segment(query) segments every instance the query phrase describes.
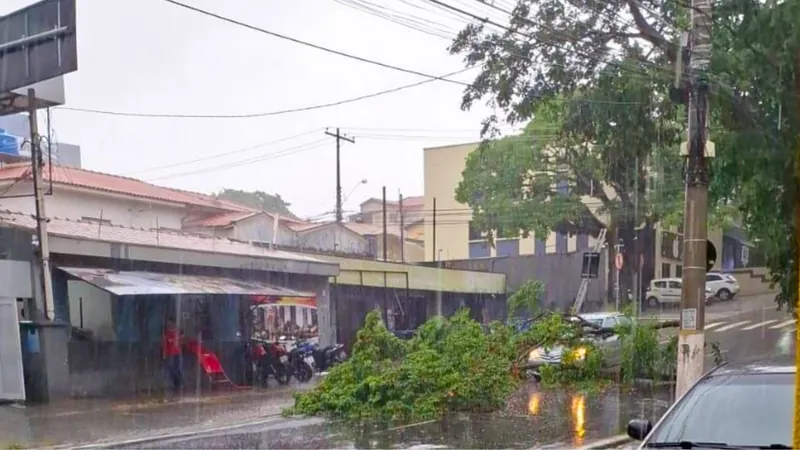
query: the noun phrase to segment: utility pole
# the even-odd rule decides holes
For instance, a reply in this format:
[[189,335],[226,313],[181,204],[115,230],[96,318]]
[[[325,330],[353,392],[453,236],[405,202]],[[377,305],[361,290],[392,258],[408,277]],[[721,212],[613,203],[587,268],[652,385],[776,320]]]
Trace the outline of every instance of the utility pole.
[[680,328],[678,345],[676,397],[680,397],[703,375],[705,352],[704,322],[705,318],[705,282],[707,267],[707,227],[709,175],[706,158],[713,156],[713,146],[707,142],[708,90],[707,73],[710,67],[711,52],[712,0],[692,0],[691,21],[692,26],[689,41],[690,56],[689,69],[688,142],[682,146],[681,154],[686,157],[685,170],[685,190],[683,261]]
[[342,192],[341,183],[341,166],[340,149],[342,140],[352,143],[355,143],[355,139],[346,136],[340,133],[340,129],[336,128],[335,134],[327,130],[326,129],[325,134],[335,138],[336,142],[336,206],[335,210],[337,223],[342,223],[343,219]]
[[[793,443],[792,448],[800,448],[800,372],[796,372],[795,379],[795,389],[793,431]],[[800,50],[795,56],[795,93],[797,100],[796,106],[798,114],[800,114]],[[798,254],[800,254],[800,205],[795,205],[795,243]],[[796,361],[800,360],[800,334],[800,328],[795,333],[795,353]],[[796,158],[795,163],[795,173],[797,185],[800,185],[800,158]],[[800,138],[797,142],[796,156],[800,156]],[[800,311],[800,292],[798,298],[797,311]],[[800,272],[800,267],[797,268]]]
[[387,203],[386,188],[387,187],[383,186],[382,191],[382,213],[383,231],[382,235],[383,253],[383,261],[387,261],[387,209]]
[[55,320],[55,307],[54,307],[50,261],[49,243],[47,227],[48,221],[45,211],[43,173],[44,162],[40,144],[40,136],[38,130],[35,89],[28,89],[28,105],[33,184],[35,197],[35,210],[39,250],[38,254],[42,293],[46,319]]
[[401,262],[405,263],[404,254],[405,235],[404,230],[404,218],[403,201],[403,197],[402,193],[399,193],[399,204],[400,238],[400,243],[401,247],[400,251],[401,257]]
[[433,200],[432,211],[432,260],[435,261],[437,260],[436,237],[437,232],[436,225],[437,207],[436,203],[436,199],[434,196]]
[[644,228],[640,230],[639,207],[639,155],[635,156],[634,203],[634,249],[632,258],[635,270],[634,273],[634,283],[633,294],[635,298],[636,312],[636,317],[641,317],[642,305],[641,294],[640,290],[642,281],[641,278],[641,267],[642,257],[640,253],[640,248],[639,239]]

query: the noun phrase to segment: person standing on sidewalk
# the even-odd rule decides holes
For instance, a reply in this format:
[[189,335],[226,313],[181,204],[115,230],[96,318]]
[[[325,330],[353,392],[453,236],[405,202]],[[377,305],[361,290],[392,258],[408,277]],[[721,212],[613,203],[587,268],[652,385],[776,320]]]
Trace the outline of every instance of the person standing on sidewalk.
[[177,327],[174,319],[168,317],[162,341],[162,352],[164,363],[165,376],[174,393],[178,393],[183,381],[182,352],[181,341],[182,333]]

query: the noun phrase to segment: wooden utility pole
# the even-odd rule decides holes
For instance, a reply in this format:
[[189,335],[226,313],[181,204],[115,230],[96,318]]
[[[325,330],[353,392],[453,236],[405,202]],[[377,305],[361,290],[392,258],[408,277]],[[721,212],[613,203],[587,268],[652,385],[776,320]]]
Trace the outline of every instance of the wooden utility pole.
[[40,136],[38,130],[35,89],[28,89],[28,105],[33,185],[35,198],[35,212],[37,237],[39,246],[38,256],[39,262],[38,266],[46,319],[55,320],[55,310],[53,296],[48,233],[47,229],[48,221],[45,210],[43,172],[44,162],[40,142]]
[[405,237],[404,228],[404,217],[403,200],[403,196],[401,192],[399,195],[399,211],[400,233],[400,246],[401,246],[400,250],[401,262],[405,263],[404,252]]
[[684,237],[680,330],[678,343],[676,396],[680,397],[703,375],[705,352],[704,322],[705,318],[705,283],[707,267],[707,228],[709,176],[706,158],[713,156],[708,143],[708,86],[707,75],[710,68],[711,50],[712,0],[692,0],[691,21],[692,26],[689,41],[690,54],[689,73],[688,142],[681,148],[686,160],[685,180]]
[[[800,370],[795,373],[795,390],[794,409],[793,432],[793,443],[792,448],[800,448]],[[800,50],[795,56],[795,90],[796,106],[798,117],[800,117]],[[797,255],[800,255],[800,196],[795,195],[795,242]],[[796,178],[795,189],[800,190],[800,136],[796,136],[796,143],[795,174]],[[795,345],[796,361],[800,361],[800,333],[800,329],[795,331]],[[800,283],[798,283],[797,290],[797,300],[796,311],[800,311]],[[800,280],[800,263],[797,263],[797,279]]]
[[341,183],[341,172],[340,149],[342,140],[352,143],[355,143],[355,139],[341,134],[339,128],[337,128],[335,134],[327,130],[326,129],[325,134],[335,138],[336,142],[336,206],[335,210],[337,223],[341,223],[343,219],[342,192]]

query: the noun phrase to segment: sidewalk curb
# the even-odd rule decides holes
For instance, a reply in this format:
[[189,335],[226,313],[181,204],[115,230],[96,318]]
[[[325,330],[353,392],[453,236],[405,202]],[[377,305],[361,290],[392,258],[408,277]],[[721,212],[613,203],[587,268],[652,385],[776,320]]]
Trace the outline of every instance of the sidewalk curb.
[[274,422],[282,417],[280,413],[263,416],[259,419],[242,423],[216,427],[197,429],[190,431],[168,433],[157,435],[120,441],[114,441],[83,445],[73,445],[69,444],[49,447],[45,447],[45,449],[54,450],[89,450],[115,448],[123,448],[127,446],[151,443],[165,440],[195,437],[205,434],[239,429],[251,426],[256,426]]
[[585,446],[579,448],[579,450],[605,449],[619,446],[634,441],[626,434],[620,434],[612,437],[596,441]]

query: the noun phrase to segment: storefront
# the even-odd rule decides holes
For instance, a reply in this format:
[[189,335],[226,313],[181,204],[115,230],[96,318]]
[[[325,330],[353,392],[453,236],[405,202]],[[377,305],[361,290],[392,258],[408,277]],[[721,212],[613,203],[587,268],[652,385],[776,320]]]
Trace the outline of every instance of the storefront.
[[[158,395],[165,387],[161,345],[166,319],[174,319],[187,337],[214,351],[233,382],[243,379],[244,363],[243,346],[257,325],[256,312],[261,312],[261,323],[267,315],[293,323],[292,329],[313,328],[322,344],[335,342],[335,320],[331,313],[329,278],[339,273],[339,265],[300,254],[256,247],[243,242],[193,235],[111,226],[99,228],[94,224],[54,218],[50,220],[50,238],[54,317],[45,319],[43,296],[37,291],[31,293],[30,308],[26,308],[26,329],[38,337],[34,362],[26,367],[25,380],[37,380],[37,386],[26,384],[26,400],[46,401],[73,396],[104,396]],[[19,242],[31,260],[32,254],[30,243],[36,223],[30,216],[17,215],[1,229],[19,231]],[[187,348],[185,387],[195,393],[209,387]],[[26,282],[36,280],[34,267],[27,274]],[[39,284],[30,282],[35,291]]]

